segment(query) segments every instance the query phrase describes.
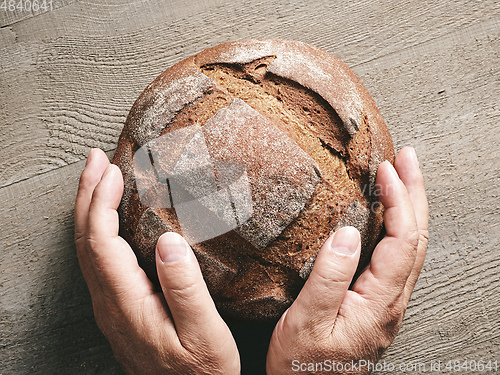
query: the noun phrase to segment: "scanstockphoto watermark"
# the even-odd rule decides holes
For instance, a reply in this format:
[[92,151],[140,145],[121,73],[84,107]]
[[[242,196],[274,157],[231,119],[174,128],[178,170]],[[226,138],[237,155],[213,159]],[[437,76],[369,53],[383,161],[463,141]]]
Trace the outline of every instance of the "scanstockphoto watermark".
[[340,362],[328,359],[320,362],[301,362],[297,360],[292,361],[292,372],[307,372],[340,373],[364,373],[376,371],[383,372],[395,372],[397,371],[406,372],[410,371],[416,373],[426,371],[426,363],[413,362],[396,364],[384,361],[378,362],[374,362],[367,360],[352,360],[348,362]]
[[498,373],[498,361],[489,359],[481,360],[472,359],[470,360],[437,360],[428,362],[422,361],[412,361],[395,363],[386,361],[374,362],[367,360],[353,360],[346,362],[340,362],[328,359],[320,362],[302,362],[298,360],[293,360],[291,370],[296,373],[315,373],[320,372],[325,374],[330,373],[334,374],[341,373],[365,373],[374,372],[392,374],[408,374],[431,373]]

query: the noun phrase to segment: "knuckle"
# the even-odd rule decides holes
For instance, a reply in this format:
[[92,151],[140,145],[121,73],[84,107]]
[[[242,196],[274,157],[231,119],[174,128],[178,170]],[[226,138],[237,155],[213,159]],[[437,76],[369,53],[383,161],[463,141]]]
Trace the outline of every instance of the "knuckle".
[[415,259],[419,245],[419,240],[420,234],[418,230],[415,230],[408,233],[408,235],[404,238],[399,240],[399,245],[402,252],[403,256],[409,259]]
[[354,270],[346,264],[340,266],[332,260],[328,259],[319,264],[311,273],[308,280],[313,286],[319,290],[326,287],[330,290],[334,290],[343,284],[350,283],[352,279],[352,274]]
[[85,240],[85,233],[82,231],[75,230],[74,236],[74,240],[77,247],[78,246],[83,242],[84,244]]
[[428,243],[429,239],[429,233],[428,229],[422,229],[420,230],[419,231],[419,246],[421,243],[423,247],[426,248],[427,248]]
[[312,284],[316,287],[326,286],[330,289],[334,287],[334,285],[343,284],[347,282],[348,276],[341,270],[337,270],[329,269],[328,272],[324,270],[313,273],[310,276],[311,280],[311,284]]
[[411,249],[416,250],[416,249],[418,246],[420,236],[420,232],[419,230],[415,228],[415,229],[409,232],[408,236],[405,240],[405,241]]
[[92,232],[88,232],[90,233],[87,233],[86,240],[87,250],[93,253],[97,252],[95,251],[99,246],[99,241],[96,239],[94,237]]
[[162,290],[165,295],[171,295],[176,302],[184,304],[188,306],[195,304],[199,299],[201,292],[201,286],[194,282],[192,282],[186,285],[172,285],[162,286]]
[[107,249],[115,245],[106,238],[101,238],[96,236],[94,232],[89,231],[85,239],[87,252],[95,259],[99,259],[100,254]]

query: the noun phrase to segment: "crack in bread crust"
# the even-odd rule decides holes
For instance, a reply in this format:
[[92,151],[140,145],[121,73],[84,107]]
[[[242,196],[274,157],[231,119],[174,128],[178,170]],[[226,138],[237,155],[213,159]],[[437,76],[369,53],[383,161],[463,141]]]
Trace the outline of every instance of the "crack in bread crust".
[[[239,98],[270,119],[278,127],[293,140],[316,161],[321,171],[322,179],[315,192],[316,197],[290,227],[290,232],[294,232],[300,226],[301,232],[316,233],[320,229],[321,234],[316,241],[304,241],[304,237],[290,243],[290,236],[287,243],[293,247],[301,246],[294,251],[296,260],[291,263],[288,257],[283,257],[281,246],[271,246],[268,253],[263,255],[273,259],[278,256],[285,267],[290,267],[299,272],[296,263],[303,263],[317,252],[318,246],[333,229],[348,205],[339,206],[338,202],[349,201],[354,195],[358,200],[365,201],[359,189],[359,181],[349,176],[348,161],[349,155],[346,149],[351,139],[344,129],[340,120],[328,103],[317,94],[295,83],[268,73],[263,72],[263,66],[273,60],[271,56],[244,65],[228,64],[213,64],[201,67],[202,72],[214,80],[218,88],[233,97]],[[323,211],[326,205],[332,210],[319,218],[319,213]],[[332,212],[337,218],[332,219]]]

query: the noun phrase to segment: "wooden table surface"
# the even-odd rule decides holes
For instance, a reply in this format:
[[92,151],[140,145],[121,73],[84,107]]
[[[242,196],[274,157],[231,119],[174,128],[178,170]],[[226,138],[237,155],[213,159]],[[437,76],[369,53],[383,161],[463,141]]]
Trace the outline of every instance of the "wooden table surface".
[[[168,66],[209,46],[236,39],[274,37],[300,40],[328,50],[346,62],[358,75],[376,101],[388,125],[397,150],[408,144],[415,147],[424,173],[430,208],[430,241],[427,258],[399,335],[382,360],[394,364],[424,363],[426,372],[410,369],[404,373],[454,373],[443,368],[448,361],[500,361],[500,131],[500,3],[496,0],[291,1],[275,0],[194,0],[190,2],[153,0],[109,1],[53,0],[48,8],[30,12],[21,10],[15,9],[0,9],[0,329],[0,374],[122,374],[107,343],[94,322],[90,298],[78,267],[73,240],[73,207],[78,179],[90,148],[99,147],[112,154],[129,108],[144,87]],[[442,371],[430,371],[430,364],[441,360]],[[459,373],[480,373],[461,369]]]

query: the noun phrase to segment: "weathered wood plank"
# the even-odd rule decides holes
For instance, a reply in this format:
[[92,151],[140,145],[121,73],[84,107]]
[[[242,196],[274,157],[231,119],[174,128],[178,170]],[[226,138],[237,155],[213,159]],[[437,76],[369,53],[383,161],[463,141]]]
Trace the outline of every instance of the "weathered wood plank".
[[5,0],[0,1],[1,6],[5,6],[5,8],[0,9],[0,28],[9,26],[27,19],[30,18],[35,17],[48,12],[52,12],[78,0]]
[[479,25],[466,28],[429,43],[422,44],[354,67],[371,91],[381,108],[398,147],[411,144],[416,148],[425,176],[431,212],[431,238],[426,263],[408,311],[402,331],[384,357],[387,362],[399,363],[412,361],[426,363],[428,372],[432,361],[499,360],[500,344],[499,316],[500,268],[500,211],[498,201],[500,194],[500,136],[496,127],[500,119],[500,24],[498,19],[492,19]]
[[73,202],[79,176],[84,164],[82,161],[18,183],[0,190],[0,222],[2,228],[0,274],[0,374],[66,374],[89,373],[122,373],[114,360],[109,346],[95,324],[89,295],[79,269],[73,242]]
[[0,6],[5,6],[5,8],[0,9],[0,28],[3,28],[18,22],[49,12],[53,11],[73,2],[77,0],[6,0],[8,1],[0,0]]
[[168,3],[108,1],[102,4],[75,2],[55,11],[0,28],[0,174],[0,226],[2,230],[0,244],[0,374],[49,373],[121,373],[106,342],[93,322],[91,303],[78,268],[72,237],[72,208],[83,157],[91,146],[113,150],[126,114],[137,94],[165,67],[209,45],[246,36],[279,36],[303,40],[335,53],[351,65],[377,101],[398,147],[415,145],[424,171],[431,211],[431,238],[427,259],[401,331],[383,359],[393,363],[423,362],[440,361],[469,359],[500,360],[500,280],[500,212],[498,202],[500,191],[500,135],[497,130],[500,117],[500,5],[494,2],[451,1],[430,3],[413,1],[328,3],[319,1],[297,4],[283,1],[251,2],[207,1],[185,5],[180,0]]
[[450,1],[425,3],[405,0],[390,2],[364,1],[338,5],[334,2],[314,1],[299,3],[278,0],[241,2],[215,0],[185,3],[178,0],[173,2],[111,1],[103,3],[74,2],[64,7],[0,29],[0,39],[3,47],[0,51],[1,80],[0,85],[0,142],[9,146],[0,150],[0,186],[5,185],[81,160],[91,147],[96,146],[109,150],[113,148],[128,110],[139,93],[156,75],[177,61],[210,45],[245,37],[282,37],[302,40],[334,52],[352,66],[434,39],[469,25],[473,25],[499,14],[500,8],[493,2]]

